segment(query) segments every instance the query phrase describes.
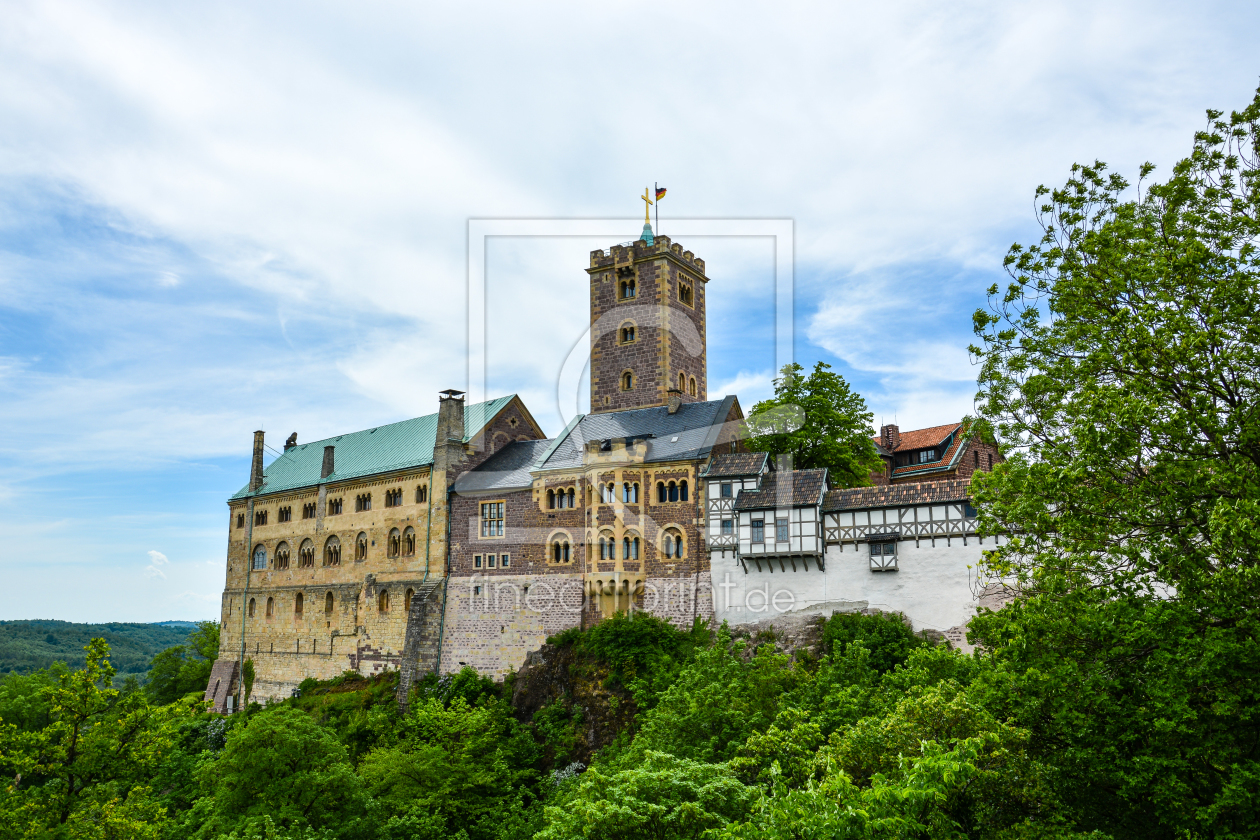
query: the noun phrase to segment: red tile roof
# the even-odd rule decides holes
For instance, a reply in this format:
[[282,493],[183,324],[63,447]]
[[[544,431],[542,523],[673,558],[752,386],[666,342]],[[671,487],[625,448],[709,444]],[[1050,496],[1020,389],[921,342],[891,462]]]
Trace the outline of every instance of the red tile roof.
[[958,434],[954,438],[947,450],[940,454],[939,460],[926,463],[912,464],[894,468],[891,478],[895,480],[906,475],[938,471],[952,470],[955,466],[954,461],[964,442],[964,435]]
[[[958,422],[923,429],[900,432],[900,441],[893,451],[898,452],[914,449],[921,449],[931,447],[941,442],[953,431],[960,428],[962,424]],[[882,444],[880,437],[873,437],[873,441],[877,446]]]

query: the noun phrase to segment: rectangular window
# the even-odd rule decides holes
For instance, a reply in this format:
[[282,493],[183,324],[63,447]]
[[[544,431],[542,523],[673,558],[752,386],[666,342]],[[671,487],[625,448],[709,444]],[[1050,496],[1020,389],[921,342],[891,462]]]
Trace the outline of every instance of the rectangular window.
[[788,542],[789,538],[788,519],[784,518],[776,519],[776,542]]
[[919,453],[919,463],[928,463],[935,460],[935,450],[924,450]]
[[488,502],[481,504],[481,529],[480,533],[481,537],[502,537],[504,525],[503,517],[504,502]]
[[758,519],[751,522],[751,541],[754,543],[764,543],[764,520]]
[[721,534],[724,536],[728,536],[733,534],[733,520],[727,519],[721,520]]
[[502,554],[500,558],[500,564],[502,568],[508,568],[510,565],[510,555],[506,554]]
[[496,555],[492,554],[486,555],[487,564],[487,568],[496,568]]
[[733,494],[732,484],[729,482],[721,483],[721,498],[731,498]]
[[473,559],[474,559],[474,568],[478,569],[482,568],[482,555],[475,555]]

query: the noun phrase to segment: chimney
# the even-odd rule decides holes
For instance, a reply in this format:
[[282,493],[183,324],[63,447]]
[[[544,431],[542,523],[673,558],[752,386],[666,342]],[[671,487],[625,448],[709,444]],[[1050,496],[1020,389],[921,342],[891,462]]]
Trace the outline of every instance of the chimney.
[[293,432],[285,442],[284,448],[285,452],[297,446],[297,433]]
[[893,424],[881,426],[880,434],[881,442],[883,446],[891,451],[895,451],[900,442],[899,426]]
[[335,470],[334,461],[334,453],[335,447],[331,445],[324,446],[323,460],[321,470],[321,479],[325,479],[332,475]]
[[457,440],[462,443],[464,436],[464,392],[453,389],[448,389],[441,392],[438,415],[436,444],[440,445],[449,440]]
[[264,432],[260,430],[254,432],[253,452],[249,487],[251,492],[257,492],[263,485],[263,464]]
[[681,404],[682,394],[680,390],[670,388],[668,392],[667,404],[668,408],[668,413],[672,415],[677,411]]

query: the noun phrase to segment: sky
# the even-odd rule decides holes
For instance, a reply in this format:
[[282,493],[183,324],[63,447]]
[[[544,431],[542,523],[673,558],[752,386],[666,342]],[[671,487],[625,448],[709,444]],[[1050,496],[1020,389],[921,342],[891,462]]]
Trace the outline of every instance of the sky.
[[[1199,2],[717,3],[97,3],[0,1],[0,562],[0,620],[147,621],[217,618],[227,543],[227,498],[247,481],[253,430],[277,450],[293,430],[301,442],[435,412],[440,389],[466,387],[470,220],[625,220],[617,237],[499,236],[484,241],[486,382],[489,394],[519,393],[549,435],[564,425],[556,377],[586,327],[588,252],[639,236],[645,185],[666,186],[659,228],[687,219],[791,221],[792,355],[804,366],[827,362],[864,396],[875,420],[912,428],[951,422],[974,409],[971,315],[1002,277],[1002,257],[1012,243],[1036,241],[1035,187],[1063,183],[1073,163],[1101,160],[1128,177],[1149,160],[1157,178],[1188,152],[1207,108],[1243,108],[1260,82],[1260,4]],[[678,240],[707,262],[710,396],[736,393],[745,409],[773,392],[777,240],[714,234]]]

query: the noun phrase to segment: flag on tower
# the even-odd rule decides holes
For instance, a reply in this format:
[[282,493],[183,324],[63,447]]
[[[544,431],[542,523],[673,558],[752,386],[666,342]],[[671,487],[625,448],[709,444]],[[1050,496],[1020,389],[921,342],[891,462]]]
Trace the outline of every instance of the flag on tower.
[[658,187],[655,190],[655,197],[658,201],[666,195],[666,189]]

